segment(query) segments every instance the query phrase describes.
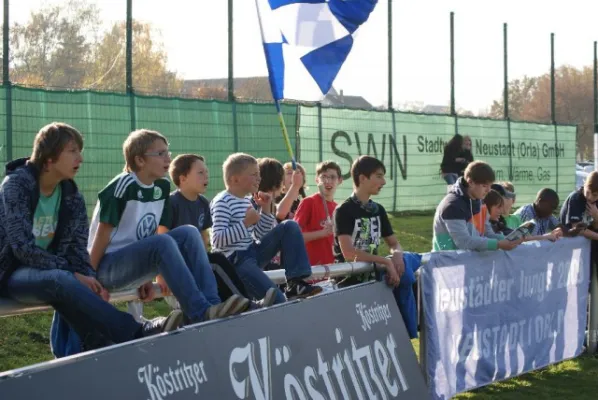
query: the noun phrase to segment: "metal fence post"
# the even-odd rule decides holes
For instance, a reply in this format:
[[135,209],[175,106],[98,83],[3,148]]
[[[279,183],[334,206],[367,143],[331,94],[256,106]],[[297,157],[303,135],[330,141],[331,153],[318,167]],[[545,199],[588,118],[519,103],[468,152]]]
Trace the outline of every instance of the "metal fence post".
[[234,152],[239,152],[239,139],[238,130],[237,109],[237,103],[234,97],[231,103],[232,109],[233,136],[233,142]]
[[[228,101],[233,103],[234,99],[234,86],[233,53],[233,0],[228,0],[227,37],[228,35],[228,81],[227,85],[228,95]],[[238,151],[237,149],[234,151]]]
[[323,160],[323,137],[322,116],[322,106],[321,102],[317,102],[317,110],[318,132],[318,162],[322,162]]
[[454,23],[454,12],[450,12],[450,114],[454,117],[455,129],[455,134],[459,134],[458,121],[458,117],[456,112],[455,93],[455,46]]
[[428,379],[427,371],[426,352],[426,328],[424,311],[423,300],[423,289],[422,266],[419,271],[417,278],[418,306],[418,322],[420,330],[419,341],[419,361],[423,376],[426,384],[429,384]]
[[593,111],[594,119],[594,164],[595,170],[598,170],[598,42],[594,41],[594,46],[593,85],[594,107]]
[[296,117],[295,146],[295,154],[296,160],[297,162],[301,162],[301,153],[300,134],[301,114],[300,116],[301,110],[301,105],[297,103],[296,108]]
[[[508,70],[508,27],[507,22],[503,24],[504,61],[504,117],[507,123],[507,128],[509,148],[512,149],[511,122],[510,118],[509,105],[509,93]],[[512,181],[513,179],[512,151],[510,149],[509,154],[509,180]]]
[[392,0],[388,0],[388,11],[387,9],[388,17],[388,21],[387,25],[388,33],[388,107],[391,111],[393,108],[393,78],[392,74],[393,64],[393,53],[392,48],[393,42],[392,19]]
[[[393,180],[393,212],[397,212],[397,205],[398,187],[399,175],[397,170],[396,172],[398,161],[394,161],[392,157],[390,157],[391,165],[391,176]],[[395,111],[392,107],[389,111],[391,113],[392,125],[392,132],[394,143],[397,143],[396,119],[396,115]]]
[[555,142],[555,155],[556,177],[556,188],[557,194],[559,191],[559,180],[558,143],[558,129],[556,121],[556,105],[555,82],[555,54],[554,37],[554,33],[551,33],[551,95],[551,120],[554,128]]
[[9,59],[10,51],[9,42],[9,25],[10,21],[9,16],[9,0],[4,0],[3,39],[3,85],[6,91],[5,107],[6,117],[6,161],[10,161],[13,157],[12,150],[13,147],[12,142],[12,88],[10,80]]
[[592,263],[591,268],[590,297],[588,330],[587,339],[587,350],[588,354],[595,354],[598,349],[598,275],[597,266]]
[[132,66],[133,58],[133,21],[132,6],[133,0],[127,0],[126,25],[126,93],[129,98],[131,125],[131,131],[136,130],[136,106],[135,95],[133,85],[133,64]]
[[[596,353],[598,346],[598,272],[597,270],[598,266],[591,264],[591,271],[590,294],[589,317],[587,341],[587,351],[590,355]],[[598,42],[594,41],[594,59],[593,84],[594,106],[594,164],[595,170],[598,170]]]

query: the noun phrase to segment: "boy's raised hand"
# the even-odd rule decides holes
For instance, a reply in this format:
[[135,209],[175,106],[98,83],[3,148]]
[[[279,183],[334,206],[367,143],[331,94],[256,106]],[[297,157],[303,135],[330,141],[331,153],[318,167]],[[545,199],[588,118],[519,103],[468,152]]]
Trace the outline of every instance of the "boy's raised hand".
[[244,224],[247,228],[248,227],[255,224],[259,222],[260,218],[260,214],[252,207],[254,206],[249,206],[246,212],[246,215],[244,219]]
[[331,220],[327,220],[322,224],[323,228],[322,230],[326,238],[327,237],[334,234],[334,225],[332,221]]
[[292,186],[297,188],[301,188],[303,185],[304,178],[303,175],[300,170],[298,170],[298,169],[294,171],[292,177]]
[[259,191],[258,193],[254,194],[254,200],[258,206],[259,206],[264,210],[269,210],[272,200],[272,196],[268,193],[264,193],[266,192]]

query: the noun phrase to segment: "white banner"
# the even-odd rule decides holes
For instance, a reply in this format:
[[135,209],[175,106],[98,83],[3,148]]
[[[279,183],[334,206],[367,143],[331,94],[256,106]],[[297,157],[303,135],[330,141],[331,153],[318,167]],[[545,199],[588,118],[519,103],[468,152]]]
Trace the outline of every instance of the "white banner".
[[580,355],[583,347],[587,318],[587,305],[590,274],[590,241],[582,237],[551,242],[535,242],[527,243],[512,251],[476,252],[435,252],[422,270],[426,340],[425,355],[431,393],[434,399],[447,399],[455,394],[514,376]]

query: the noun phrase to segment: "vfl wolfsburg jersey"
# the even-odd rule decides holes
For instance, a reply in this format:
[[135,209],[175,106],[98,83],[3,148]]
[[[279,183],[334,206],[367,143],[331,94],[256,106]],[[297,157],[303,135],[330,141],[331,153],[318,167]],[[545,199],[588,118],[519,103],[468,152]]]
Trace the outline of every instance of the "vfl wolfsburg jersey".
[[107,223],[114,226],[106,253],[113,252],[137,241],[155,234],[159,225],[170,226],[170,208],[168,204],[170,191],[170,182],[163,178],[155,181],[153,185],[146,185],[140,182],[134,173],[122,173],[113,179],[98,195],[98,201],[95,207],[90,228],[90,234],[88,244],[88,250],[90,250],[100,222]]

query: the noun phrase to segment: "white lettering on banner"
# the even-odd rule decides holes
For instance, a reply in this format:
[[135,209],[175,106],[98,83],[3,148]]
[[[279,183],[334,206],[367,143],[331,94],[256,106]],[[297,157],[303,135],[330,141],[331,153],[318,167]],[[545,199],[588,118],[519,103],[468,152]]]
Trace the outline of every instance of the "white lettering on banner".
[[513,294],[514,279],[497,279],[493,269],[490,279],[486,280],[484,276],[471,277],[468,285],[464,287],[444,288],[437,286],[436,293],[436,312],[457,311],[485,306],[495,303],[499,303],[511,301]]
[[[574,249],[570,260],[559,262],[555,271],[553,262],[547,263],[545,270],[529,274],[523,268],[519,273],[517,283],[514,278],[498,279],[493,269],[489,279],[484,276],[477,276],[469,278],[469,283],[465,286],[443,288],[438,285],[436,289],[436,312],[453,312],[487,306],[499,303],[508,302],[516,298],[523,299],[536,299],[541,302],[549,291],[579,285],[584,280],[580,263],[581,255],[581,249]],[[557,282],[552,282],[554,277]]]
[[565,313],[564,308],[557,311],[505,324],[479,329],[476,325],[473,331],[464,335],[451,335],[451,354],[450,358],[452,363],[461,362],[470,359],[476,361],[482,358],[494,357],[500,354],[512,352],[519,347],[523,348],[537,344],[547,340],[554,340],[558,335],[562,335]]
[[392,316],[388,304],[380,305],[374,302],[373,306],[368,307],[362,303],[355,304],[356,312],[361,318],[362,322],[361,328],[365,331],[371,330],[371,325],[381,322],[388,326],[388,320],[390,320]]
[[143,366],[138,369],[138,379],[140,383],[145,383],[150,396],[150,400],[162,400],[175,393],[185,390],[193,390],[194,394],[198,395],[200,385],[209,380],[205,371],[203,360],[198,363],[187,364],[177,360],[176,368],[168,367],[168,371],[161,372],[159,366],[150,364]]
[[[397,346],[394,336],[391,332],[384,340],[375,340],[366,346],[358,347],[354,337],[349,337],[350,347],[336,354],[330,360],[326,361],[320,348],[316,349],[317,365],[304,367],[302,377],[286,372],[283,382],[286,399],[311,399],[315,400],[353,398],[353,391],[357,399],[370,400],[385,400],[395,397],[409,388],[396,352]],[[292,355],[289,347],[283,346],[272,351],[269,337],[263,337],[257,341],[257,345],[251,342],[244,346],[233,349],[229,358],[229,374],[234,393],[240,399],[272,400],[272,369],[282,366],[291,360]],[[340,345],[344,338],[340,329],[335,329],[336,341]]]

